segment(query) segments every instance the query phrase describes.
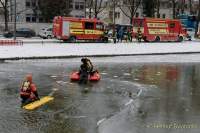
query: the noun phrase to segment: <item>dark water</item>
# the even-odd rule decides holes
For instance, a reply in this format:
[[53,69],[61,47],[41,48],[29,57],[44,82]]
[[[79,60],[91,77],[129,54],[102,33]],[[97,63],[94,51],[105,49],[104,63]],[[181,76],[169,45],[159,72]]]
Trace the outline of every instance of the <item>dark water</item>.
[[[100,125],[99,130],[100,133],[124,133],[122,132],[131,133],[200,133],[200,87],[200,68],[199,64],[172,64],[174,65],[165,64],[149,65],[145,64],[138,67],[132,67],[133,79],[137,80],[138,83],[152,85],[156,85],[157,87],[143,95],[139,98],[141,104],[138,110],[134,111],[133,109],[128,107],[124,109],[120,112],[114,116],[110,118]],[[156,90],[157,93],[153,92]]]
[[[78,69],[80,59],[67,60],[33,61],[6,62],[0,64],[0,132],[5,133],[56,133],[95,133],[99,130],[100,133],[117,133],[121,131],[128,133],[147,133],[151,132],[164,133],[188,132],[195,133],[199,133],[200,129],[200,87],[200,64],[153,64],[119,63],[105,63],[103,58],[99,61],[94,63],[101,73],[102,79],[99,83],[91,83],[85,86],[81,86],[76,83],[71,83],[69,79],[69,75],[71,71]],[[53,94],[55,100],[33,111],[27,111],[20,108],[19,87],[24,77],[28,73],[33,73],[33,78],[38,88],[40,97]],[[137,102],[138,111],[135,113],[127,113],[126,103],[130,100],[129,93],[134,97],[141,88],[143,91]],[[193,124],[194,127],[185,129],[166,128],[162,127],[170,124],[178,124],[180,125]],[[108,118],[103,123],[97,126],[98,121],[104,118]],[[89,92],[84,92],[86,87]]]

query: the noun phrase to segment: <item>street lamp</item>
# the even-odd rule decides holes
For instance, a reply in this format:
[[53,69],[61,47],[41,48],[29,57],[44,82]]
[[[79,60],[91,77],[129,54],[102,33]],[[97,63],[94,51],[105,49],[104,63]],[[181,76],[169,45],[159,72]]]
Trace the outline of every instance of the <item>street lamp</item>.
[[16,15],[17,17],[16,12],[16,6],[17,8],[16,0],[14,0],[14,35],[13,33],[14,37],[14,40],[16,40]]

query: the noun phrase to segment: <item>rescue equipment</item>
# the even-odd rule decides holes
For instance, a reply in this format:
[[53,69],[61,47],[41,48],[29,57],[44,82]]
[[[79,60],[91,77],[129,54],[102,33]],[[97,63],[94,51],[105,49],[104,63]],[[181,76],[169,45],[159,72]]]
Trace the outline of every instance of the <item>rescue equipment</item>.
[[46,96],[42,98],[41,99],[28,104],[22,107],[25,109],[28,110],[33,110],[49,102],[53,100],[54,98],[50,96]]
[[[97,72],[95,72],[95,73],[91,75],[92,74],[89,75],[88,80],[91,81],[99,81],[100,79],[101,78],[99,73]],[[75,72],[71,73],[70,77],[71,81],[79,81],[80,80],[80,76],[79,72]]]

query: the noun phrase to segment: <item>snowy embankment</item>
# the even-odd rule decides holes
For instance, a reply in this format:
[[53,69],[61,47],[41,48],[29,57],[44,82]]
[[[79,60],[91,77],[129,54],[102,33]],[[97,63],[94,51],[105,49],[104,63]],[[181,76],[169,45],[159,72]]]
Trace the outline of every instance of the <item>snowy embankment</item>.
[[121,55],[119,56],[128,55],[144,55],[165,54],[174,54],[195,53],[200,53],[200,42],[191,42],[187,41],[189,42],[175,43],[135,43],[137,42],[129,43],[119,43],[115,44],[111,43],[78,43],[74,44],[70,43],[42,43],[44,44],[38,43],[30,43],[17,46],[0,46],[0,59],[24,59],[45,58],[65,58],[69,57],[88,56],[114,56]]

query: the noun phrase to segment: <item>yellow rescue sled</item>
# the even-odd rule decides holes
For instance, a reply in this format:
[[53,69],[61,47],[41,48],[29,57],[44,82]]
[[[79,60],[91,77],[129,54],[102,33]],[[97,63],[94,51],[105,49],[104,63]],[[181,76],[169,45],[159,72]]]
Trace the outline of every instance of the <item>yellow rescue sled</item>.
[[50,96],[46,96],[42,98],[41,99],[28,104],[22,107],[25,109],[28,110],[33,110],[49,102],[53,100],[54,98]]

